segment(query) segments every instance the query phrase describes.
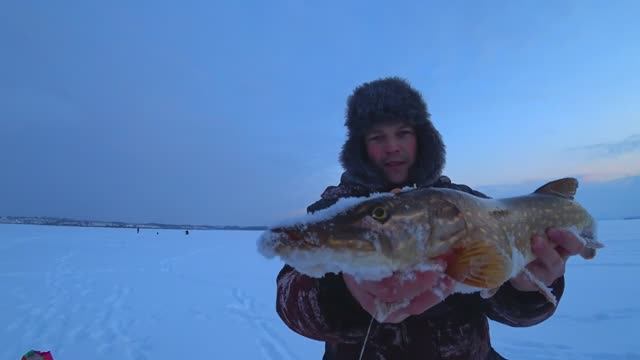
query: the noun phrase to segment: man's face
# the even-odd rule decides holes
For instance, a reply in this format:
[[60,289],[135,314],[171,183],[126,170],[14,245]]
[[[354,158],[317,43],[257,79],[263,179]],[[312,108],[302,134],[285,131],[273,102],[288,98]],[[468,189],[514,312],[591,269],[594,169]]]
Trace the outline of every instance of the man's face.
[[383,171],[388,181],[393,184],[403,184],[408,180],[410,168],[415,162],[417,144],[415,131],[412,127],[401,122],[395,122],[391,123],[386,123],[373,126],[365,136],[365,140],[368,156],[373,164]]

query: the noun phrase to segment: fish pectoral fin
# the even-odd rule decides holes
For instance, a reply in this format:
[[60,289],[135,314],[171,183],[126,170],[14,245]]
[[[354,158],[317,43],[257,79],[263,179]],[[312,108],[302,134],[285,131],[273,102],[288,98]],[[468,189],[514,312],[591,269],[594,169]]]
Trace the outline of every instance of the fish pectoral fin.
[[574,178],[569,177],[556,180],[549,182],[541,187],[534,191],[534,193],[541,194],[548,194],[558,196],[569,199],[573,200],[578,188],[578,180]]
[[494,245],[483,241],[475,241],[470,244],[466,245],[458,250],[452,260],[448,263],[446,273],[456,280],[470,286],[486,289],[491,289],[496,288],[503,284],[508,278],[511,270],[511,261],[501,250]]

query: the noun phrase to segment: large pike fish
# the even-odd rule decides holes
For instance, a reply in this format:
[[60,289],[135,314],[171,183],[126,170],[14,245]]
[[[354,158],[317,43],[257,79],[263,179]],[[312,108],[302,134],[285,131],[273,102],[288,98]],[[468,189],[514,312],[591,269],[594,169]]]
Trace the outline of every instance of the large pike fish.
[[[376,194],[365,198],[342,199],[331,207],[289,222],[280,224],[263,233],[258,242],[259,250],[266,257],[277,256],[300,272],[316,278],[330,272],[344,272],[361,279],[381,279],[394,273],[428,268],[435,259],[444,260],[447,265],[444,272],[456,280],[458,292],[480,292],[484,296],[490,296],[504,283],[523,272],[532,276],[524,267],[536,258],[532,252],[530,240],[534,234],[544,235],[546,229],[550,227],[569,229],[586,244],[581,256],[588,260],[594,257],[596,249],[603,246],[596,238],[596,224],[593,218],[574,198],[579,183],[575,178],[565,178],[550,182],[528,195],[498,199],[483,199],[461,191],[443,188],[404,189],[397,192]],[[547,287],[535,278],[530,277],[553,304],[556,300]]]

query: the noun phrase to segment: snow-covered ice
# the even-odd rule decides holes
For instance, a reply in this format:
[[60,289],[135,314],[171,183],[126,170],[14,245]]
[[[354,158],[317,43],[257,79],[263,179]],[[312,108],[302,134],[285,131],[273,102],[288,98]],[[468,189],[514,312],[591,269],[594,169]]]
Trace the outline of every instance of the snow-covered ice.
[[[282,323],[275,312],[275,278],[281,266],[278,259],[266,259],[256,251],[256,240],[262,232],[228,231],[191,231],[189,235],[177,230],[152,230],[118,229],[9,225],[0,226],[0,360],[14,360],[30,349],[51,350],[56,360],[81,359],[146,359],[161,360],[194,358],[199,354],[212,359],[321,359],[323,344],[297,335]],[[640,359],[640,346],[636,329],[640,316],[640,286],[636,285],[640,274],[640,220],[604,221],[599,223],[599,237],[606,245],[592,261],[573,257],[567,267],[567,290],[554,317],[539,325],[527,328],[513,328],[491,322],[492,341],[497,350],[510,359]]]

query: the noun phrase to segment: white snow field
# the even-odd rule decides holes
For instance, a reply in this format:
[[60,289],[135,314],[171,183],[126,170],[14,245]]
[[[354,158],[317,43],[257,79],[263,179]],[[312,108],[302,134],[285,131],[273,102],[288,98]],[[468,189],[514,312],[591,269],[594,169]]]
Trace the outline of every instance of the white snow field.
[[[323,344],[297,335],[282,324],[275,311],[275,278],[282,264],[277,259],[267,260],[257,253],[256,242],[261,232],[239,231],[191,231],[189,235],[177,230],[149,230],[92,228],[15,225],[0,225],[0,360],[17,360],[29,349],[50,350],[56,360],[103,359],[116,360],[233,359],[322,359]],[[592,261],[572,257],[567,268],[567,290],[554,317],[537,326],[526,328],[512,328],[491,322],[492,342],[497,350],[510,359],[640,359],[640,220],[599,221],[599,236],[606,246]]]

